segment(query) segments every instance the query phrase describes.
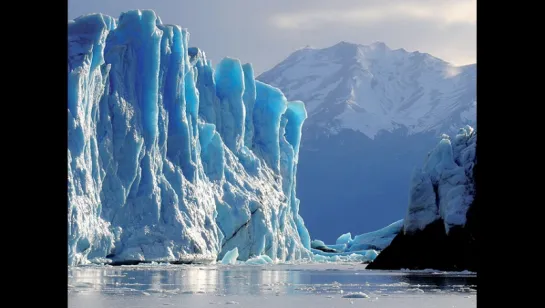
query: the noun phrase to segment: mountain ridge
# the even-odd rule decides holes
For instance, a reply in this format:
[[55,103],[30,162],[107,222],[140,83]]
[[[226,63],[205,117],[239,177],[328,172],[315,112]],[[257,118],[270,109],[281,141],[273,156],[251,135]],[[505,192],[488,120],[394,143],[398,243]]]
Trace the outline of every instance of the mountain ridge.
[[306,127],[315,126],[328,127],[333,134],[344,128],[359,131],[373,139],[380,130],[392,131],[403,126],[409,129],[409,134],[431,131],[435,131],[437,135],[447,132],[455,133],[458,127],[465,125],[476,125],[473,120],[476,107],[476,64],[456,66],[427,53],[409,52],[401,48],[392,50],[383,41],[367,45],[356,44],[342,41],[334,45],[323,49],[303,48],[292,53],[283,61],[270,70],[258,75],[258,79],[281,89],[288,98],[304,101],[310,115]]

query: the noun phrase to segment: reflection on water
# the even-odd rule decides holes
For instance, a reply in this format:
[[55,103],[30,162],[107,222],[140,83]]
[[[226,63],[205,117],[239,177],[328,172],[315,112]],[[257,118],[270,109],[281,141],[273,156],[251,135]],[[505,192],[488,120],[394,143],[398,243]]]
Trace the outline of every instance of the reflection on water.
[[461,287],[459,288],[467,287],[471,288],[476,289],[477,283],[477,279],[476,275],[446,275],[426,273],[422,274],[408,273],[400,277],[403,281],[408,283],[411,285],[422,285],[434,287],[439,289],[443,289],[453,287]]
[[203,267],[180,265],[155,265],[157,266],[88,267],[70,268],[69,273],[69,281],[68,292],[74,296],[84,293],[99,293],[107,296],[114,295],[147,295],[154,293],[170,295],[177,294],[214,294],[219,296],[232,295],[253,295],[262,296],[274,294],[307,294],[311,293],[336,294],[340,292],[369,292],[378,294],[408,292],[412,290],[423,292],[439,292],[448,293],[473,292],[476,287],[476,275],[449,275],[438,273],[413,273],[370,271],[360,268],[351,268],[318,270],[310,268],[299,269],[288,266],[209,266]]

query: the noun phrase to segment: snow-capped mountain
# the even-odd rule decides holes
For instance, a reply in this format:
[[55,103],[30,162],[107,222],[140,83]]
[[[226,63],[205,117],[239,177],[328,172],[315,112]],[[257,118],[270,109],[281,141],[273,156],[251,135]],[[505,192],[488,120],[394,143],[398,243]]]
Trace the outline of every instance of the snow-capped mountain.
[[330,128],[333,132],[343,129],[350,129],[361,132],[373,139],[380,130],[392,131],[405,126],[410,134],[434,130],[439,133],[455,132],[463,124],[474,124],[476,105],[476,64],[458,67],[425,53],[415,52],[408,52],[403,49],[392,50],[383,43],[375,43],[367,46],[341,42],[331,47],[323,49],[304,48],[297,51],[272,69],[260,75],[258,79],[282,89],[287,97],[304,101],[310,118],[305,126],[317,125]]
[[[411,170],[422,163],[422,159],[443,133],[456,134],[459,127],[466,125],[476,126],[476,64],[457,67],[426,53],[407,51],[403,49],[392,50],[383,43],[375,43],[368,46],[341,42],[333,46],[322,49],[304,48],[296,51],[270,70],[260,75],[258,79],[281,89],[289,100],[300,100],[305,103],[309,116],[303,128],[297,188],[303,206],[301,211],[313,236],[328,241],[334,241],[333,234],[340,234],[348,231],[357,234],[378,229],[395,219],[403,217],[408,195]],[[336,225],[327,234],[321,230],[324,224]],[[346,218],[346,212],[357,214]]]

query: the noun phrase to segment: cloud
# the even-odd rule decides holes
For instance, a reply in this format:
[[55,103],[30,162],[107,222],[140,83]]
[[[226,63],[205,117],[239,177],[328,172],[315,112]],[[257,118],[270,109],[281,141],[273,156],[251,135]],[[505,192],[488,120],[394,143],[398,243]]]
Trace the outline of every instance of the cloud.
[[406,0],[402,1],[390,0],[388,1],[384,0],[379,2],[373,1],[364,5],[361,4],[354,7],[345,7],[328,9],[324,8],[320,9],[295,12],[288,12],[275,14],[270,17],[269,21],[277,28],[295,30],[299,29],[304,30],[308,30],[335,25],[363,26],[376,24],[386,22],[390,20],[423,20],[432,22],[440,26],[446,26],[454,24],[465,24],[476,25],[476,0],[446,0],[424,1]]
[[383,41],[392,49],[403,48],[407,50],[426,52],[457,65],[475,63],[476,51],[475,0],[277,0],[267,1],[245,0],[163,0],[159,1],[141,0],[68,0],[68,19],[92,12],[100,12],[116,17],[122,12],[137,8],[153,8],[165,23],[176,24],[188,29],[191,34],[190,45],[202,48],[214,64],[226,56],[253,63],[257,75],[277,64],[298,48],[308,45],[318,48],[330,47],[342,40],[363,44],[369,44],[376,41]]

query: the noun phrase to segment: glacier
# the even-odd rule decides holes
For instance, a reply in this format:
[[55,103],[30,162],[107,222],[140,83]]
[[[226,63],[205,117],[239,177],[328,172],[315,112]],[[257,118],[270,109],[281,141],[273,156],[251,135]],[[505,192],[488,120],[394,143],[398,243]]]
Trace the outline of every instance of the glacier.
[[403,228],[405,233],[413,233],[440,219],[443,221],[446,233],[454,226],[465,226],[467,212],[473,201],[475,193],[473,175],[473,169],[476,163],[476,149],[477,131],[472,127],[468,125],[462,127],[452,140],[448,135],[444,134],[436,147],[429,153],[424,165],[421,169],[414,169],[411,185],[409,204]]
[[477,130],[470,126],[465,126],[452,138],[444,134],[436,147],[428,155],[422,167],[414,171],[409,197],[409,203],[402,230],[366,269],[390,270],[401,269],[419,270],[428,269],[451,271],[468,270],[474,272],[478,272],[478,218],[477,211],[479,201],[476,177],[477,173]]
[[95,263],[127,264],[142,262],[171,262],[175,263],[214,262],[225,257],[228,251],[236,251],[240,260],[256,259],[286,261],[312,257],[309,234],[299,211],[299,201],[296,196],[296,177],[302,126],[308,115],[301,101],[288,101],[280,90],[255,79],[252,66],[231,58],[222,59],[214,69],[203,50],[188,46],[189,32],[179,26],[164,24],[153,10],[135,10],[120,14],[118,19],[102,14],[90,14],[68,21],[68,180],[68,265]]

